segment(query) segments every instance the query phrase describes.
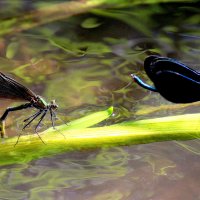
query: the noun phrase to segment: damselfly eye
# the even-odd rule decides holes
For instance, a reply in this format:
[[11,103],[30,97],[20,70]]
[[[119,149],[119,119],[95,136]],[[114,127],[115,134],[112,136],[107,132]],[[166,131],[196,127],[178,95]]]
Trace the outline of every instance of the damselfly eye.
[[55,110],[56,108],[57,110],[58,106],[55,101],[56,100],[53,100],[49,103],[51,104],[51,108]]

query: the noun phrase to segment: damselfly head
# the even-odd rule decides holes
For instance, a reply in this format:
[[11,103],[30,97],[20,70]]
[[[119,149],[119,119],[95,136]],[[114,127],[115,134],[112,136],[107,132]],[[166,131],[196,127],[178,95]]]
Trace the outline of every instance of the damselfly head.
[[55,110],[59,107],[58,106],[55,101],[56,100],[52,100],[50,103],[50,108],[54,110]]

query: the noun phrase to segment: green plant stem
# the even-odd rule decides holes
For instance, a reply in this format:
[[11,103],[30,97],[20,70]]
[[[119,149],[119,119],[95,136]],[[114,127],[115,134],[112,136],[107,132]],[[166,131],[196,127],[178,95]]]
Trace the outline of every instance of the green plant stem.
[[[152,119],[129,122],[127,122],[110,126],[90,128],[84,128],[88,127],[88,120],[90,121],[94,118],[102,117],[100,121],[109,117],[112,111],[112,107],[106,111],[98,112],[95,117],[95,113],[90,115],[78,120],[82,123],[81,127],[77,120],[70,125],[57,127],[58,131],[50,129],[40,134],[45,143],[44,145],[36,135],[26,136],[22,136],[19,143],[14,147],[17,138],[15,137],[7,140],[1,144],[0,161],[0,165],[14,164],[19,163],[25,163],[35,159],[41,158],[47,156],[58,154],[63,152],[101,147],[110,146],[126,145],[146,143],[171,140],[186,140],[198,138],[200,137],[200,114],[191,114],[167,117]],[[87,125],[84,127],[85,121]],[[61,135],[59,131],[63,132]]]

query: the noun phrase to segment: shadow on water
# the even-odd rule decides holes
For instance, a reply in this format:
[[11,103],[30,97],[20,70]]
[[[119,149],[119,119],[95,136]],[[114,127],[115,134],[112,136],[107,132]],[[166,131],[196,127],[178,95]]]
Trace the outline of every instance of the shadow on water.
[[[195,69],[200,71],[199,45],[200,47],[199,10],[196,3],[179,3],[148,4],[114,8],[92,10],[91,12],[52,22],[20,32],[5,35],[0,37],[0,71],[10,75],[47,99],[55,99],[59,105],[59,116],[67,121],[79,118],[91,112],[103,109],[113,105],[115,109],[114,114],[109,120],[98,125],[101,126],[129,120],[150,118],[180,114],[199,112],[199,103],[183,105],[178,105],[168,102],[157,94],[146,91],[131,82],[130,74],[135,73],[148,82],[147,78],[143,70],[143,60],[147,55],[156,54],[177,58]],[[200,147],[199,140],[176,142],[175,141],[106,149],[88,150],[68,153],[34,161],[25,165],[14,165],[0,168],[0,199],[64,199],[77,200],[81,199],[94,200],[145,200],[149,199],[160,200],[184,200],[200,198],[199,185],[199,161]],[[0,22],[17,19],[20,14],[26,15],[28,11],[44,5],[40,2],[18,0],[18,4],[13,3],[0,2],[4,6],[4,10],[0,8]],[[26,110],[10,114],[7,120],[7,131],[10,137],[17,134],[23,125],[22,121],[31,113]],[[1,113],[8,106],[17,105],[21,102],[8,101],[1,99]],[[50,125],[48,116],[40,129],[44,129]],[[26,131],[31,132],[32,126]]]

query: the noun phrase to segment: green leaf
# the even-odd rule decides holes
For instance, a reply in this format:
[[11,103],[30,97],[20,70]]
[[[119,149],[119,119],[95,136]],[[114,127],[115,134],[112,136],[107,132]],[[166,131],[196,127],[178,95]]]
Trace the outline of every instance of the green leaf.
[[57,127],[57,131],[52,129],[51,128],[40,134],[46,144],[43,144],[37,135],[27,136],[21,136],[19,143],[14,147],[17,137],[8,139],[3,143],[1,143],[0,160],[0,165],[4,165],[29,162],[29,161],[47,156],[50,156],[64,152],[76,150],[95,148],[102,147],[125,145],[137,144],[154,142],[172,140],[186,140],[200,138],[200,122],[199,124],[200,114],[193,114],[174,116],[152,119],[126,122],[114,125],[101,127],[88,128],[108,118],[113,113],[113,109],[112,107],[104,111],[97,112],[71,122],[68,126],[64,125]]
[[[25,136],[21,136],[19,141],[17,145],[15,146],[18,137],[9,138],[4,141],[0,144],[1,148],[0,155],[0,165],[4,165],[20,163],[25,163],[31,161],[31,160],[40,158],[44,156],[52,155],[71,150],[77,145],[78,148],[78,143],[76,144],[70,139],[69,135],[71,135],[71,131],[75,133],[75,138],[81,134],[81,130],[83,130],[88,127],[95,125],[104,120],[108,118],[113,112],[113,107],[111,107],[106,110],[93,113],[89,115],[73,121],[68,124],[70,125],[62,125],[56,128],[57,130],[50,128],[42,133],[41,134],[42,139],[44,140],[46,144],[43,144],[42,142],[36,134],[32,135]],[[4,122],[1,122],[0,126],[0,130],[4,129]],[[77,132],[79,134],[76,136]]]
[[9,44],[6,51],[6,57],[10,59],[12,59],[14,57],[18,50],[19,46],[18,42],[13,42]]
[[84,20],[81,25],[83,28],[89,29],[98,27],[102,24],[100,23],[98,23],[97,18],[88,18]]

